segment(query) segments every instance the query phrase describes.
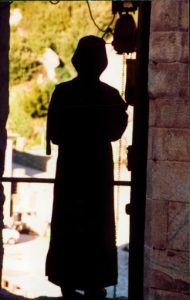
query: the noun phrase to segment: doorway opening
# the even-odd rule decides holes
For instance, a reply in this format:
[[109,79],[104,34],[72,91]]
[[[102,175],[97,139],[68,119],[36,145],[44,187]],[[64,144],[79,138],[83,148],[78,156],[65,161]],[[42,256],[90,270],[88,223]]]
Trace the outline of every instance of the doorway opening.
[[[29,68],[31,72],[27,74],[26,86],[19,82],[19,78],[14,78],[16,84],[10,89],[12,100],[12,112],[16,113],[18,106],[15,99],[25,94],[25,105],[24,112],[31,110],[27,106],[30,100],[28,95],[32,85],[30,78],[35,79],[33,90],[30,96],[39,100],[41,106],[39,110],[32,110],[33,120],[37,114],[35,125],[33,121],[31,126],[37,130],[33,136],[36,140],[34,145],[26,145],[27,142],[31,143],[32,138],[26,138],[14,131],[12,123],[8,122],[8,129],[11,133],[13,129],[15,134],[10,134],[8,142],[10,152],[6,154],[10,156],[14,147],[13,158],[13,168],[8,167],[7,172],[4,176],[9,178],[3,180],[12,182],[13,184],[7,183],[7,189],[10,196],[6,197],[10,201],[4,206],[7,211],[5,214],[9,220],[10,213],[13,221],[16,225],[23,226],[27,222],[31,224],[36,222],[36,214],[38,220],[46,218],[46,225],[49,223],[52,199],[49,196],[50,202],[48,212],[43,216],[39,217],[42,206],[47,205],[41,200],[48,198],[42,194],[37,196],[38,191],[52,193],[52,185],[55,172],[53,165],[55,168],[56,152],[56,148],[52,149],[54,154],[51,159],[46,157],[42,159],[44,151],[44,123],[42,122],[45,112],[44,103],[44,99],[49,97],[52,91],[53,85],[50,83],[42,88],[44,77],[55,78],[55,74],[61,79],[69,76],[69,71],[66,67],[66,62],[58,57],[57,61],[61,64],[49,71],[47,66],[43,69],[42,73],[39,73],[40,68],[47,56],[54,53],[50,51],[42,52],[40,57],[33,64],[33,59],[31,50],[32,48],[31,44],[35,41],[35,35],[29,42],[26,49],[22,43],[27,39],[26,29],[31,28],[28,19],[25,27],[22,28],[23,17],[25,12],[27,12],[27,5],[31,7],[36,3],[16,3],[11,6],[13,20],[16,20],[12,28],[12,34],[18,34],[19,42],[23,48],[23,54],[25,48],[30,61]],[[125,207],[130,201],[130,195],[134,193],[130,191],[131,181],[131,171],[127,171],[127,153],[126,148],[132,143],[133,119],[133,108],[129,106],[129,123],[128,128],[124,135],[122,147],[118,144],[113,145],[114,150],[115,172],[115,206],[117,230],[117,241],[118,249],[121,261],[120,268],[121,281],[120,286],[114,287],[108,291],[108,296],[113,298],[115,296],[128,296],[128,270],[129,218],[125,213]],[[121,81],[116,88],[122,90],[122,80],[124,77],[123,70],[127,67],[123,62],[123,57],[112,53],[113,49],[111,47],[109,39],[107,38],[108,45],[107,50],[111,60],[118,61],[108,66],[117,68],[109,72]],[[67,3],[59,3],[54,7],[59,11],[67,4],[68,20],[70,20],[69,29],[73,26],[76,26],[74,21],[77,16],[75,13],[74,5],[78,6],[80,10],[80,17],[84,14],[83,7],[87,4],[83,2],[67,1]],[[10,257],[6,262],[6,255],[11,254],[15,262],[15,255],[11,248],[13,246],[7,245],[5,248],[5,264],[10,268]],[[94,4],[92,0],[92,11],[96,16],[101,15],[103,2]],[[39,210],[36,213],[36,208],[31,208],[29,203],[26,204],[25,198],[30,194],[34,196],[31,196],[32,201],[36,197],[35,203]],[[105,19],[110,18],[111,6],[108,8],[109,3],[105,1]],[[46,2],[42,6],[40,11],[38,2],[39,19],[43,14],[44,10],[51,4]],[[110,83],[110,78],[106,79],[107,74],[103,74],[102,79],[113,85],[113,76]],[[15,117],[17,124],[14,128],[18,128],[18,124],[20,119],[20,111]],[[54,51],[60,47],[55,44],[48,48]],[[48,22],[43,24],[43,29],[45,33],[48,26]],[[27,238],[24,241],[28,245],[33,241]],[[48,236],[48,226],[42,235]],[[51,13],[49,12],[46,20],[51,21]],[[51,175],[45,170],[43,168],[51,169]],[[16,255],[17,262],[22,260],[21,257]],[[130,230],[130,235],[134,233],[134,226]],[[19,286],[15,292],[22,293]],[[33,255],[35,253],[31,250],[26,253]],[[24,296],[31,297],[27,290]],[[33,230],[36,234],[34,227],[39,227],[38,224],[33,225]],[[34,237],[35,242],[38,243],[38,238]],[[20,245],[24,242],[21,236]],[[33,48],[38,48],[38,45],[33,45]],[[27,115],[24,115],[26,123],[27,121]],[[22,204],[22,218],[20,215]],[[16,50],[12,46],[13,51],[16,53]],[[56,32],[53,32],[52,36],[55,36]],[[131,249],[135,246],[133,242]],[[86,32],[89,34],[89,27]],[[30,166],[37,166],[37,169]],[[52,56],[52,60],[57,59]],[[19,70],[23,70],[20,65]],[[65,35],[69,36],[68,31]],[[26,260],[30,261],[29,256]],[[28,125],[26,130],[30,129]],[[31,36],[35,33],[31,32]],[[25,217],[23,212],[25,209]],[[23,229],[28,231],[28,228]],[[11,157],[9,156],[9,163]],[[53,26],[50,28],[53,30]],[[40,228],[44,227],[40,225]],[[37,233],[39,236],[41,233]],[[131,265],[131,269],[134,267]],[[12,65],[14,71],[14,66]]]

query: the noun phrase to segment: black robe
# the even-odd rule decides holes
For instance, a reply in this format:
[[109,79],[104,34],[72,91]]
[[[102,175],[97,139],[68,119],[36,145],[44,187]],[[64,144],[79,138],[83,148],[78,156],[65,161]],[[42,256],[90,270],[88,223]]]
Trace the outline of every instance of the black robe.
[[114,203],[113,194],[113,163],[111,142],[120,138],[127,125],[127,117],[125,104],[117,90],[99,80],[95,82],[83,82],[78,77],[70,81],[58,85],[53,93],[48,112],[47,130],[49,139],[54,143],[59,145],[56,175],[54,189],[54,197],[51,230],[50,244],[46,262],[46,274],[50,281],[60,286],[69,285],[76,289],[84,290],[93,286],[104,287],[117,284],[117,252],[115,238]]

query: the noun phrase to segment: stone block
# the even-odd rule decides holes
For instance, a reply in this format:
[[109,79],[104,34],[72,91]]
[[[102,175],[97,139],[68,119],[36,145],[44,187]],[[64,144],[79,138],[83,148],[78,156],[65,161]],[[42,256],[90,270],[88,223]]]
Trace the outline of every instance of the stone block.
[[157,62],[184,62],[188,63],[189,57],[189,33],[187,32],[173,32],[175,31],[168,32],[164,32],[160,31],[162,32],[152,32],[150,35],[149,53],[149,57],[150,61]]
[[179,8],[178,1],[176,0],[166,0],[168,1],[162,0],[154,0],[153,2],[152,0],[151,13],[151,30],[154,31],[169,31],[176,30],[178,27],[179,13]]
[[152,137],[150,137],[150,142],[152,142],[152,145],[149,145],[149,153],[152,153],[152,159],[155,160],[181,161],[190,161],[190,130],[185,128],[183,129],[177,128],[179,129],[173,128],[168,129],[162,128],[152,128],[152,132],[151,133]]
[[144,291],[144,299],[147,300],[189,300],[189,295],[185,295],[181,293],[176,293],[160,290],[149,288],[147,290],[147,287]]
[[185,251],[190,251],[190,239],[189,235],[190,217],[190,205],[186,203],[172,202],[169,203],[168,216],[168,248],[171,249]]
[[149,103],[149,126],[160,127],[171,128],[169,127],[176,128],[189,128],[190,120],[189,121],[189,116],[188,99],[182,98],[175,98],[171,97],[173,98],[162,99],[158,98],[154,100],[150,100]]
[[173,31],[169,32],[152,32],[150,36],[149,53],[149,59],[153,61],[160,62],[169,62],[180,61],[182,54],[183,50],[183,46],[182,41],[184,39],[183,32],[176,32]]
[[153,135],[155,128],[149,127],[148,134],[148,155],[147,153],[148,160],[152,160],[152,149],[153,139]]
[[146,200],[146,205],[145,209],[146,213],[145,220],[145,232],[144,230],[145,236],[145,242],[148,247],[151,247],[151,225],[150,225],[152,221],[152,202],[148,197]]
[[188,252],[167,250],[163,251],[158,250],[154,250],[151,257],[145,257],[145,261],[148,260],[149,264],[149,273],[152,275],[147,277],[147,281],[145,282],[145,286],[150,287],[157,289],[174,292],[187,294],[190,290],[190,283],[189,257]]
[[184,32],[182,33],[181,48],[181,54],[180,61],[183,62],[187,62],[188,64],[189,60],[189,32]]
[[165,290],[172,291],[180,293],[185,293],[189,292],[189,288],[190,288],[188,281],[186,281],[179,279],[175,279],[171,276],[165,273],[160,271],[154,270],[152,274],[152,286],[159,289]]
[[25,152],[21,151],[14,150],[13,153],[13,158],[14,162],[24,166],[45,172],[47,169],[47,165],[50,158],[49,156],[38,155]]
[[148,159],[147,162],[147,182],[146,193],[146,197],[151,199],[152,197],[152,188],[153,190],[152,181],[152,172],[153,166],[152,168],[153,162],[151,159]]
[[181,30],[185,30],[188,31],[189,25],[189,1],[185,0],[187,1],[181,1],[180,4],[181,7],[180,8],[179,25]]
[[158,161],[152,161],[152,169],[150,173],[152,177],[151,185],[152,199],[158,199],[176,201],[189,203],[190,199],[190,162],[180,162]]
[[170,96],[177,97],[188,96],[188,64],[184,63],[150,63],[149,66],[148,83],[148,87],[150,99],[151,98],[167,97]]
[[144,284],[147,288],[149,286],[151,275],[152,270],[151,267],[151,263],[152,251],[153,251],[152,247],[151,247],[146,243],[146,239],[145,238],[144,253],[144,275],[143,273],[144,277]]
[[167,229],[168,223],[168,202],[166,201],[160,201],[147,199],[146,204],[145,228],[145,237],[146,245],[147,245],[152,248],[161,250],[166,249],[167,243]]

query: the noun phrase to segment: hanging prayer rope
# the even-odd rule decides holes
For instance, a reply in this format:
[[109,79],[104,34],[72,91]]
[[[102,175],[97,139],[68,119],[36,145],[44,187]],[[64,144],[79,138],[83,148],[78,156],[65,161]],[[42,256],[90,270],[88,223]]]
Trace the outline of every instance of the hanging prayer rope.
[[[124,97],[125,93],[126,72],[126,55],[124,52],[122,58],[123,59],[122,64],[122,74],[121,89],[120,94],[122,98]],[[115,208],[116,214],[116,218],[115,216],[116,222],[116,244],[118,241],[118,233],[119,219],[120,201],[120,186],[119,184],[117,188],[116,205],[116,210]],[[119,141],[118,162],[117,175],[117,181],[120,181],[121,177],[121,171],[122,153],[122,136],[121,139]],[[116,298],[117,294],[117,286],[115,285],[113,289],[113,297]]]

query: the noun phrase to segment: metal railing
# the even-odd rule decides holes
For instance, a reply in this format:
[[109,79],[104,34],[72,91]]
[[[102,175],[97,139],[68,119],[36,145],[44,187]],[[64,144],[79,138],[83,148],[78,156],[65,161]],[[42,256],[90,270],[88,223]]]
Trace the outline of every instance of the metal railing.
[[[25,177],[2,177],[0,180],[0,182],[8,182],[15,183],[19,182],[26,183],[49,183],[53,184],[55,181],[55,179],[53,178],[43,178]],[[117,186],[131,186],[131,181],[114,181],[114,185]]]

